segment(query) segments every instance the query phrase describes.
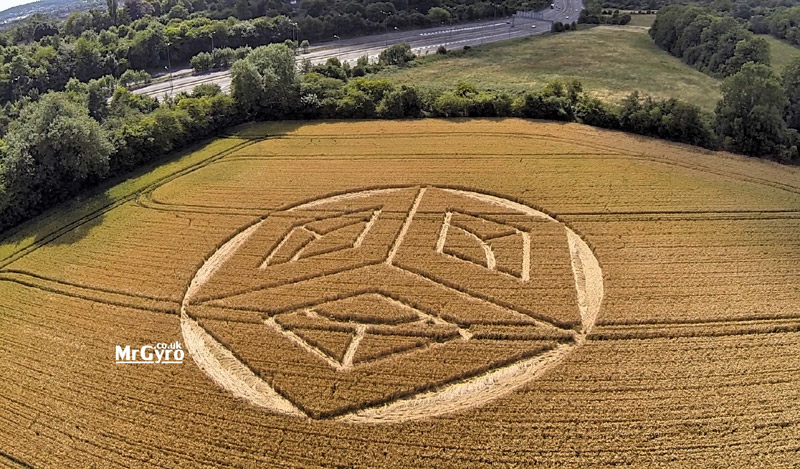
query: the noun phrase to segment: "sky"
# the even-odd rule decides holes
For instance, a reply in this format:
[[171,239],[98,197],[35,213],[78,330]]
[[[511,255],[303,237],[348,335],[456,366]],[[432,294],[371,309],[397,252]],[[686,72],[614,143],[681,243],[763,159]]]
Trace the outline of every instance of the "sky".
[[31,3],[35,0],[0,0],[0,12],[1,12],[15,6],[30,3]]

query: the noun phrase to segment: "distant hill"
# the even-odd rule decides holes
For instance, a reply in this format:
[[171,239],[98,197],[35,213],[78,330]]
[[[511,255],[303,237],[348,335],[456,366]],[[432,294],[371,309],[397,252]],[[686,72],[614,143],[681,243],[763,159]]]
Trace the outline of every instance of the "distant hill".
[[15,22],[37,13],[43,14],[49,17],[60,18],[65,18],[71,13],[75,11],[88,10],[94,8],[106,8],[105,2],[101,0],[40,0],[35,2],[23,5],[16,6],[0,12],[0,28],[7,26]]

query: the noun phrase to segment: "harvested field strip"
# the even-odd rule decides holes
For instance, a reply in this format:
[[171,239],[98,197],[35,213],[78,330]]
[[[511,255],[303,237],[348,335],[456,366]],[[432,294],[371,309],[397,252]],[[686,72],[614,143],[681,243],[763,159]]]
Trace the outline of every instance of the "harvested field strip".
[[507,340],[554,340],[560,343],[566,343],[576,341],[576,335],[574,332],[565,330],[559,335],[549,329],[547,332],[534,328],[529,328],[514,326],[476,324],[469,327],[469,331],[474,339]]
[[[566,137],[543,134],[529,133],[524,134],[493,131],[494,132],[462,132],[467,135],[479,135],[485,137],[497,136],[507,138],[542,140],[551,139],[555,142],[566,142],[588,147],[607,150],[613,154],[629,156],[636,158],[707,172],[713,174],[761,183],[795,192],[800,191],[800,181],[793,184],[782,184],[770,179],[754,177],[750,172],[731,172],[732,167],[740,166],[740,161],[731,161],[732,165],[724,171],[714,169],[693,158],[691,163],[687,162],[680,162],[670,157],[657,157],[631,149],[628,153],[617,146],[599,144],[595,141],[589,140],[593,143],[587,143],[587,140],[564,138]],[[275,135],[269,142],[278,142],[283,139],[334,139],[338,140],[357,139],[382,136],[385,134],[360,134],[356,136],[298,133],[300,134]],[[424,138],[430,135],[458,135],[462,133],[452,130],[444,132],[436,132],[424,131],[425,136],[416,133],[398,132],[391,132],[392,137],[401,137]],[[674,147],[686,151],[689,147],[685,145],[677,144],[661,143],[661,145]],[[632,137],[621,133],[618,135],[634,140],[647,140],[640,137]],[[513,121],[512,118],[505,121]],[[448,124],[455,127],[453,123]]]
[[784,190],[795,194],[800,193],[800,186],[795,184],[787,184],[776,182],[773,180],[753,176],[746,173],[736,173],[720,170],[704,165],[697,163],[683,163],[656,157],[638,156],[636,159],[651,161],[673,166],[680,167],[692,170],[729,178],[738,181],[750,182]]
[[[548,316],[543,319],[535,318],[517,311],[493,304],[467,294],[457,288],[433,281],[424,276],[392,266],[387,275],[374,266],[334,275],[329,280],[305,280],[289,286],[276,288],[277,292],[266,296],[256,295],[234,307],[223,299],[211,303],[229,310],[249,312],[256,311],[272,315],[298,309],[312,307],[321,302],[334,301],[341,299],[342,294],[334,293],[311,297],[307,300],[298,296],[296,286],[302,286],[312,291],[318,291],[335,286],[348,292],[347,297],[362,294],[379,294],[402,302],[430,314],[435,312],[445,320],[464,325],[480,323],[497,324],[533,324],[560,336],[566,330],[571,330],[570,326],[561,326],[551,323],[552,319]],[[432,295],[440,291],[442,287],[454,295],[447,304],[436,306],[440,302]],[[374,279],[375,287],[365,287],[364,282],[366,278]],[[394,291],[378,287],[381,284],[391,284],[395,284]],[[264,299],[269,299],[272,305],[264,305]],[[415,289],[419,293],[416,297],[412,294]],[[402,279],[401,285],[396,279]],[[403,286],[402,291],[397,287]]]
[[[491,388],[491,392],[483,393],[480,396],[484,403],[501,397],[520,388],[531,379],[531,375],[540,375],[545,373],[563,359],[573,347],[557,344],[553,348],[531,358],[500,369],[487,372],[448,387],[443,391],[426,393],[409,400],[398,400],[378,409],[367,408],[341,418],[343,422],[374,423],[391,422],[415,414],[416,419],[420,419],[471,408],[476,405],[475,398],[465,391],[474,391],[482,387]],[[501,375],[512,379],[505,379],[502,386],[493,386],[495,380],[499,380]]]
[[797,318],[800,290],[793,288],[800,271],[796,253],[800,246],[797,234],[800,229],[800,219],[705,220],[674,220],[642,221],[620,220],[610,223],[599,218],[592,221],[570,222],[592,240],[599,258],[605,260],[603,267],[606,285],[611,293],[606,297],[599,325],[637,325],[716,323],[750,320],[788,319]]
[[46,284],[58,284],[68,288],[70,287],[79,289],[92,290],[101,293],[107,293],[124,296],[167,303],[171,303],[171,300],[167,298],[147,295],[139,293],[135,294],[130,294],[120,291],[109,289],[98,288],[87,285],[67,282],[33,273],[14,269],[5,269],[0,271],[0,276],[7,278],[10,282],[17,278],[28,278],[31,283],[37,280],[44,282]]
[[[472,341],[460,342],[458,347],[451,346],[452,342],[433,346],[421,351],[399,354],[373,364],[363,364],[344,374],[334,369],[339,367],[306,352],[300,347],[279,350],[287,339],[269,325],[258,328],[248,326],[246,330],[241,325],[223,321],[203,320],[204,327],[220,342],[238,352],[237,356],[259,375],[272,378],[272,384],[279,393],[285,396],[294,396],[292,402],[314,418],[327,418],[348,413],[361,407],[379,406],[389,401],[439,387],[458,380],[483,374],[490,369],[504,366],[527,356],[535,355],[553,346],[552,342],[533,342],[529,343],[506,341],[491,344],[489,354]],[[412,364],[419,362],[440,363],[440,368],[426,370]],[[336,383],[337,392],[332,399],[329,395],[329,388]],[[394,376],[388,383],[382,379],[389,376]],[[484,341],[485,348],[491,342]]]
[[497,298],[491,298],[479,292],[475,291],[466,292],[462,290],[462,286],[439,278],[434,279],[428,276],[426,272],[420,269],[406,265],[400,269],[427,281],[435,283],[459,294],[465,295],[472,298],[476,298],[498,306],[518,312],[531,318],[539,325],[549,324],[560,329],[571,329],[577,326],[577,323],[570,320],[556,320],[551,317],[535,311],[528,309],[517,311],[516,305]]
[[[553,134],[530,131],[523,134],[497,131],[485,132],[462,132],[458,130],[460,119],[445,121],[438,121],[437,125],[449,130],[437,132],[430,131],[431,126],[427,126],[424,131],[420,128],[419,133],[410,133],[406,131],[409,127],[421,127],[419,121],[405,121],[402,126],[397,127],[381,122],[369,122],[365,125],[379,127],[384,132],[400,136],[409,135],[420,139],[420,134],[443,135],[454,135],[465,134],[489,136],[493,135],[504,136],[508,138],[521,137],[534,139],[549,138],[559,141],[570,142],[585,146],[587,141],[592,142],[589,146],[606,149],[615,154],[627,154],[634,157],[672,164],[679,164],[691,169],[710,170],[719,175],[733,175],[744,178],[752,178],[772,185],[777,184],[792,189],[799,189],[798,171],[791,170],[787,173],[781,166],[773,164],[769,171],[771,176],[778,175],[783,179],[794,179],[792,184],[779,183],[774,179],[756,178],[753,172],[745,169],[748,165],[745,158],[731,155],[727,157],[729,163],[724,172],[717,170],[694,156],[681,161],[674,156],[689,156],[698,150],[682,144],[676,144],[615,132],[610,132],[568,124],[544,124]],[[283,138],[347,138],[346,133],[337,130],[346,127],[346,123],[325,122],[316,128],[325,127],[331,134],[315,133],[306,133],[303,128],[296,129],[290,134],[274,134],[277,141]],[[620,145],[599,145],[593,137],[602,134],[611,134],[628,141]],[[494,120],[484,119],[469,121],[483,125],[493,122],[521,122],[514,119],[500,119]],[[589,138],[580,139],[564,137],[565,128]],[[349,138],[356,139],[369,136],[380,137],[385,133],[363,133]],[[643,151],[658,146],[662,151],[653,152]],[[675,155],[668,155],[664,148],[675,150]],[[269,124],[261,124],[269,129]],[[701,151],[710,155],[711,151]],[[653,153],[664,155],[655,157]],[[397,128],[404,129],[398,133]],[[622,149],[630,148],[627,152]],[[740,168],[745,171],[736,171]]]
[[[54,366],[49,368],[26,358],[37,355],[39,348],[31,340],[7,341],[21,330],[11,323],[8,336],[3,333],[1,350],[10,345],[26,352],[4,366],[24,367],[32,379],[17,380],[4,386],[3,408],[9,408],[8,396],[26,396],[40,392],[43,383],[62,396],[57,402],[50,399],[34,403],[29,407],[26,401],[15,400],[14,407],[31,409],[23,420],[36,419],[21,434],[30,433],[40,444],[69,446],[69,441],[79,437],[87,426],[85,417],[75,416],[67,426],[53,413],[68,407],[82,410],[81,416],[88,412],[95,417],[107,418],[108,423],[104,432],[112,438],[91,441],[88,448],[73,448],[85,464],[85,458],[101,458],[109,464],[119,463],[120,459],[132,458],[142,463],[148,458],[134,449],[145,446],[174,453],[174,458],[186,458],[181,452],[170,448],[169,443],[146,436],[158,431],[160,425],[147,424],[154,416],[165,420],[187,410],[168,402],[156,403],[149,400],[157,396],[151,392],[154,387],[169,389],[176,385],[180,389],[191,382],[169,384],[175,380],[168,380],[163,372],[154,377],[150,367],[133,386],[124,379],[119,379],[119,369],[115,374],[113,365],[99,373],[81,366],[83,362],[60,364],[61,370]],[[83,343],[93,355],[98,352],[103,356],[110,345],[104,341],[101,347],[91,342],[83,342],[81,338],[92,337],[92,332],[82,323],[77,327],[83,327],[86,333],[76,335],[73,339],[76,343]],[[48,335],[59,344],[64,344],[62,337],[70,337],[63,330],[71,328],[69,318],[52,327]],[[127,399],[126,412],[121,416],[117,405],[102,405],[103,402],[112,403],[118,399],[120,386],[128,389],[131,395]],[[70,370],[72,379],[50,382],[54,374],[64,373],[63,367]],[[136,324],[116,321],[109,318],[111,323],[134,330]],[[205,420],[202,412],[191,418],[201,425]],[[41,434],[54,434],[49,442],[45,443]],[[126,435],[126,429],[139,429],[135,434]],[[87,403],[85,395],[93,395],[96,399]],[[202,394],[196,394],[192,400],[202,398]],[[137,415],[129,415],[135,407]],[[126,440],[130,445],[125,449]],[[33,436],[34,429],[38,435]]]
[[585,213],[563,213],[557,216],[559,220],[573,223],[580,222],[599,222],[610,223],[638,221],[645,222],[674,221],[696,221],[701,222],[715,220],[743,221],[752,220],[793,220],[800,219],[800,211],[793,211],[777,210],[773,212],[757,211],[749,212],[745,211],[723,212],[677,212],[667,213],[654,211],[643,214],[633,214],[629,212]]

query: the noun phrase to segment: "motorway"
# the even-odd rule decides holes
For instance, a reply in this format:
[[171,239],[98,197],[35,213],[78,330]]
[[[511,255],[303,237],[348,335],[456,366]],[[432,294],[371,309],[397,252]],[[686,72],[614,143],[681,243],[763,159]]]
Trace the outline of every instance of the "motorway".
[[[517,13],[511,17],[465,24],[407,31],[393,31],[385,34],[343,39],[320,44],[310,49],[309,53],[298,55],[298,62],[308,58],[313,64],[320,64],[333,57],[354,64],[360,56],[369,56],[371,61],[375,61],[380,53],[390,45],[405,42],[410,44],[413,52],[418,55],[434,54],[440,46],[453,49],[524,37],[549,32],[552,23],[558,21],[565,23],[576,22],[583,5],[582,0],[554,0],[555,7],[536,12],[530,11]],[[133,92],[159,98],[168,97],[181,92],[190,92],[195,86],[205,83],[217,83],[225,93],[230,91],[231,75],[229,69],[196,75],[189,69],[173,71],[173,79],[162,81],[134,90]]]

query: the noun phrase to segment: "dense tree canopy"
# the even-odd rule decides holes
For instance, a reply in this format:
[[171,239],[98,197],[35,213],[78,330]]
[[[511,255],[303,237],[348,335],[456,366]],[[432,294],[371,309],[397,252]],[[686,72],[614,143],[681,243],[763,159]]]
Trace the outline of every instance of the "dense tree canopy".
[[[329,2],[321,0],[301,0],[297,8],[282,0],[123,0],[107,0],[108,11],[91,10],[73,13],[66,21],[59,23],[35,15],[0,35],[0,104],[21,98],[63,89],[72,76],[84,81],[107,75],[119,77],[128,70],[162,71],[167,65],[186,64],[199,53],[231,50],[246,46],[251,48],[292,39],[298,42],[330,40],[336,35],[341,37],[384,31],[388,28],[405,28],[426,26],[454,21],[466,21],[510,13],[521,8],[543,7],[549,0],[504,0],[497,2],[486,0],[408,0],[400,2],[377,2],[366,0],[351,0],[347,2]],[[219,60],[215,57],[210,67],[229,66],[232,61]],[[205,55],[197,64],[201,70],[208,65]]]
[[37,102],[30,104],[23,109],[19,118],[11,124],[6,140],[7,148],[2,164],[4,186],[15,203],[9,206],[11,220],[23,219],[32,208],[60,200],[67,194],[79,188],[89,180],[102,177],[109,170],[109,158],[112,148],[107,135],[98,122],[90,117],[86,107],[61,93],[48,93]]
[[800,129],[800,56],[788,65],[782,73],[783,85],[787,100],[786,115],[786,121],[788,126],[794,129]]
[[715,76],[725,77],[737,73],[744,63],[752,62],[769,64],[769,46],[763,39],[756,37],[733,18],[718,16],[703,8],[692,6],[669,6],[659,11],[655,21],[649,33],[658,46],[698,69]]
[[786,137],[786,124],[782,118],[787,102],[779,77],[768,67],[760,64],[748,63],[743,66],[741,71],[725,80],[722,85],[723,98],[718,104],[716,112],[717,116],[716,124],[718,133],[725,141],[726,147],[742,153],[756,156],[777,155]]

